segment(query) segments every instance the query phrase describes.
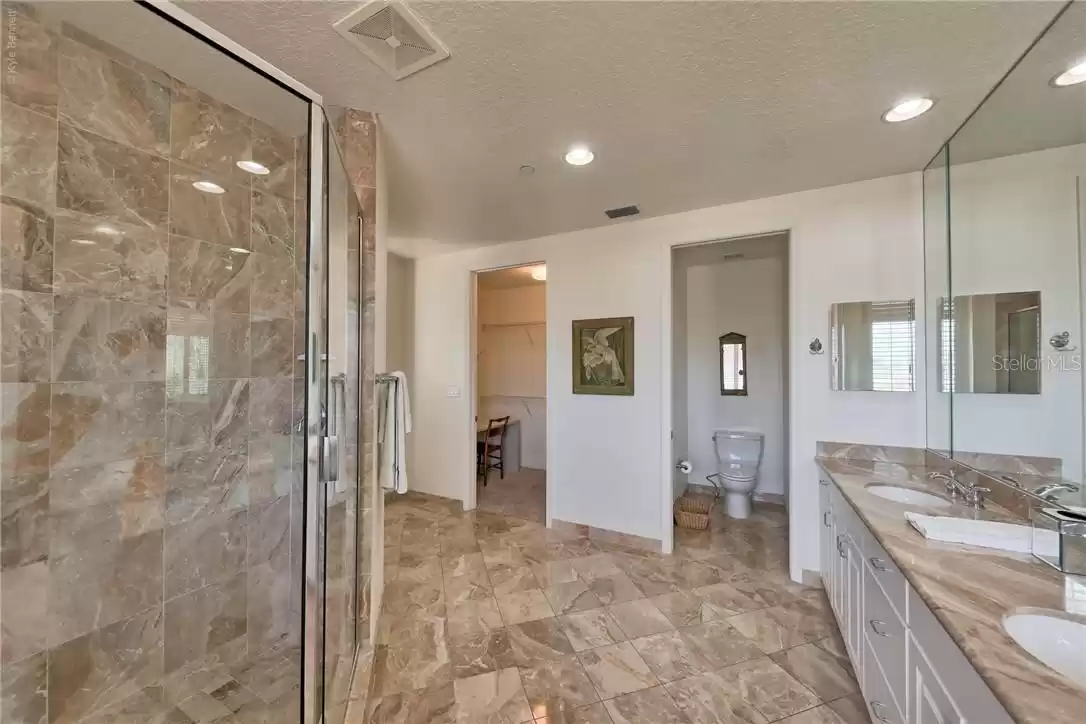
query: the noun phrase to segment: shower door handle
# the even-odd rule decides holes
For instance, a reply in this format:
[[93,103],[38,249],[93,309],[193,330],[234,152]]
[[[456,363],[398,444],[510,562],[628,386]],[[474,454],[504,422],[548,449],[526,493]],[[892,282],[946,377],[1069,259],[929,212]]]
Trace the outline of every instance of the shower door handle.
[[341,422],[341,408],[345,403],[345,374],[341,373],[332,376],[329,381],[327,427],[324,439],[324,460],[329,497],[334,496],[337,491],[337,485],[339,481],[340,455],[340,442],[339,429]]

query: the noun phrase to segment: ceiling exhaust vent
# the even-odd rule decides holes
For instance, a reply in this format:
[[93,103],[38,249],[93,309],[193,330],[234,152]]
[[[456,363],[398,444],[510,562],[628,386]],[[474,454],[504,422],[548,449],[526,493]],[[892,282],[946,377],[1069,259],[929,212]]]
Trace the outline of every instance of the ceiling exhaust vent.
[[398,81],[450,56],[447,49],[402,2],[395,0],[372,0],[333,25],[336,30],[364,53],[374,62]]
[[610,219],[615,219],[629,216],[638,215],[640,212],[639,208],[635,205],[629,205],[631,206],[620,207],[612,209],[606,210],[605,213]]

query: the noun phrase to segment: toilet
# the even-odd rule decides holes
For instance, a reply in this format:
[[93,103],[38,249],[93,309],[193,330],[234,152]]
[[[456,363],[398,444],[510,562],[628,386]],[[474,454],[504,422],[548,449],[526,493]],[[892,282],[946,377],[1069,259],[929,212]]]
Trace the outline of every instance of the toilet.
[[764,435],[758,432],[743,430],[717,430],[713,436],[718,465],[717,469],[719,481],[725,496],[726,513],[730,518],[743,519],[750,516],[752,504],[752,494],[757,486],[759,469],[764,449]]

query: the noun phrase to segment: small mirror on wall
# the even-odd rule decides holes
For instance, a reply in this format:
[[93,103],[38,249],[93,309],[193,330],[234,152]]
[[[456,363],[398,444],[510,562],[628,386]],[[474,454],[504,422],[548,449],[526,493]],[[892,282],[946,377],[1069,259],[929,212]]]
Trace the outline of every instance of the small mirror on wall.
[[720,373],[720,379],[721,395],[733,395],[744,396],[748,395],[747,386],[747,363],[746,336],[738,333],[728,333],[719,337]]
[[940,299],[938,349],[940,391],[960,393],[1041,394],[1041,294],[1037,291],[955,296],[950,302]]
[[865,391],[910,392],[915,390],[916,329],[914,299],[893,301],[840,303],[832,305],[830,338],[831,358],[831,388],[836,391]]

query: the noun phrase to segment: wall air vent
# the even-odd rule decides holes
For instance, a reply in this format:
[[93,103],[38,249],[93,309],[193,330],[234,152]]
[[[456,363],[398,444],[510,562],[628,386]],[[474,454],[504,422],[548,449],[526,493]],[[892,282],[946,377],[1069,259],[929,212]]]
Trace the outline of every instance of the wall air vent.
[[612,209],[606,210],[605,213],[610,219],[615,219],[629,216],[638,215],[640,212],[639,208],[635,205],[629,205],[631,206],[620,207]]
[[447,49],[402,2],[395,0],[374,0],[362,6],[334,24],[334,29],[364,53],[374,62],[397,80],[404,78],[451,56]]

